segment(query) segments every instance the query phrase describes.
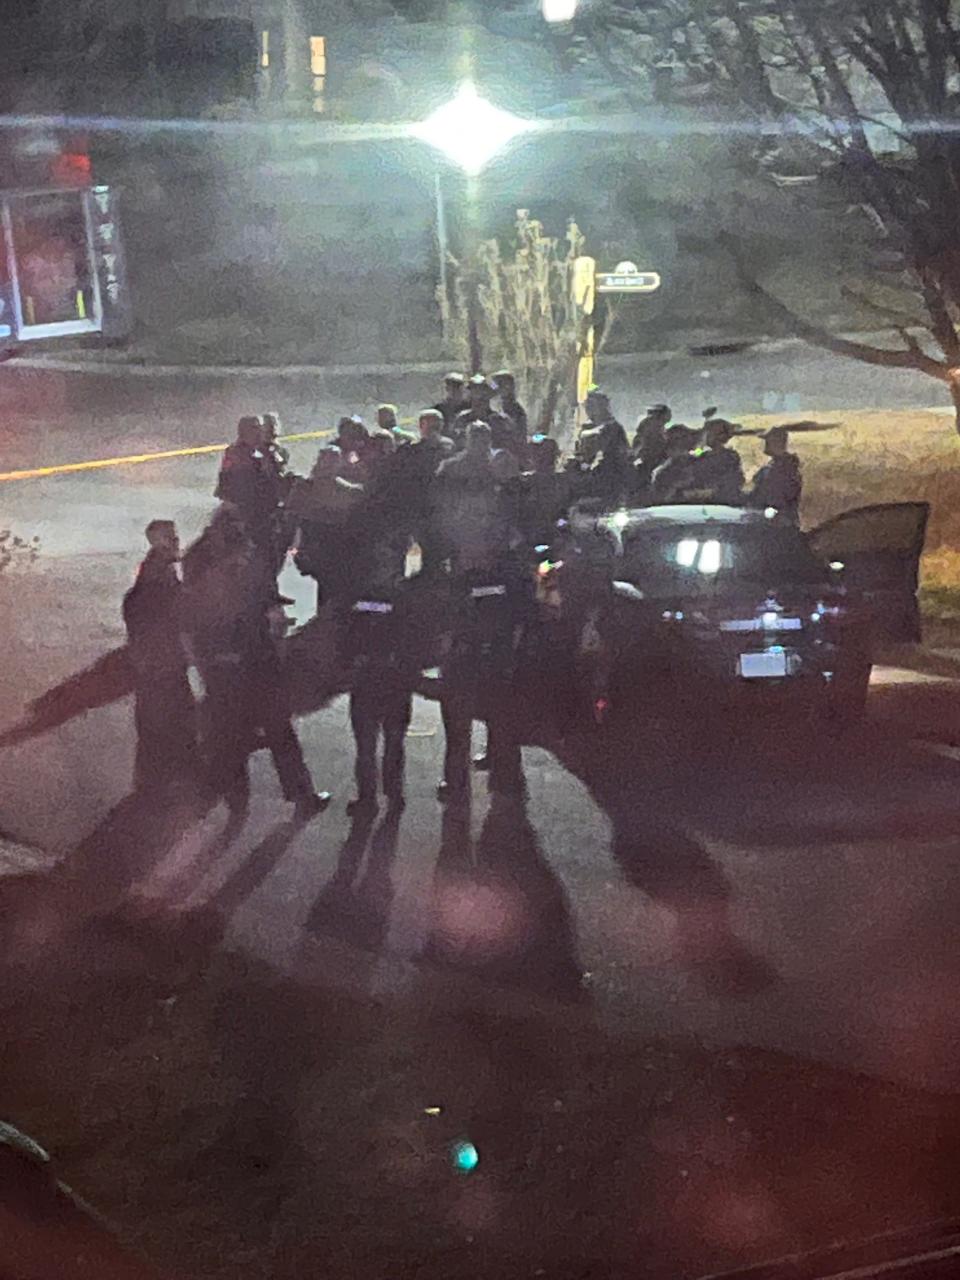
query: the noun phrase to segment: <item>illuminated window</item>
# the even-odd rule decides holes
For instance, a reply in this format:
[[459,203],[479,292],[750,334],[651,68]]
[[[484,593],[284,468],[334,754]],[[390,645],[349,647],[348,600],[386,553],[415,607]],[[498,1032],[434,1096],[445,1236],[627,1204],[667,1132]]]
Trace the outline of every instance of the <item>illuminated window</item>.
[[315,77],[326,77],[326,44],[325,37],[319,36],[310,37],[311,71]]
[[264,29],[261,34],[260,59],[260,64],[261,68],[265,69],[269,68],[270,63],[269,42],[269,30]]
[[310,62],[314,100],[313,107],[315,112],[323,112],[325,108],[325,89],[327,69],[326,40],[324,36],[311,36],[310,41]]

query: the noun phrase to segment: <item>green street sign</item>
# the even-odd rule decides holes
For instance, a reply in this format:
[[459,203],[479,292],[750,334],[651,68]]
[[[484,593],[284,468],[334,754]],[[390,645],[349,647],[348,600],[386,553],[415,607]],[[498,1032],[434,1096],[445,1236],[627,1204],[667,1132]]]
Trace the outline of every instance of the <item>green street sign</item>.
[[596,288],[598,293],[653,293],[661,287],[661,275],[654,271],[641,271],[633,262],[621,262],[613,272],[598,272],[596,276]]

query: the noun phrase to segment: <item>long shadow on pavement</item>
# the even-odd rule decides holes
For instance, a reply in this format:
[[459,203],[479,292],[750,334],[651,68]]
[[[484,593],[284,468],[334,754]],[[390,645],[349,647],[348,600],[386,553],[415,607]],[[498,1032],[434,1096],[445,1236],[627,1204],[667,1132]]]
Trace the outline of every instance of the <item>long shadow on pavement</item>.
[[[399,819],[389,815],[375,828],[373,815],[358,815],[353,819],[350,832],[340,851],[334,873],[315,900],[305,925],[307,932],[334,936],[366,952],[379,954],[384,944],[388,929],[393,898],[392,869],[395,860],[399,835]],[[359,874],[366,853],[366,867]]]
[[[689,817],[683,802],[691,784],[680,756],[671,759],[666,743],[654,744],[638,736],[636,725],[604,735],[571,736],[553,748],[564,767],[583,782],[611,822],[613,855],[626,881],[671,910],[675,917],[678,960],[700,975],[707,984],[730,994],[750,994],[777,981],[771,967],[737,938],[730,921],[731,887],[722,869],[700,842],[685,833],[684,826]],[[651,745],[661,756],[654,760]]]
[[19,877],[3,886],[4,941],[8,956],[18,956],[80,933],[93,920],[111,917],[124,903],[132,886],[160,865],[183,835],[209,811],[211,802],[197,794],[167,793],[152,795],[136,792],[121,800],[52,872],[44,875]]
[[569,903],[563,886],[545,858],[521,798],[493,795],[476,845],[471,841],[469,812],[465,807],[451,806],[444,811],[441,844],[435,868],[432,895],[430,931],[423,957],[435,964],[466,972],[502,986],[514,987],[576,1003],[585,997]]
[[[133,675],[126,646],[113,648],[88,667],[65,678],[30,703],[24,716],[0,734],[0,748],[19,745],[65,724],[90,711],[116,702],[133,693]],[[345,687],[342,673],[332,660],[331,628],[329,619],[320,616],[290,634],[287,664],[289,689],[295,716],[305,715],[322,708]]]
[[13,746],[29,740],[64,724],[88,711],[108,705],[129,695],[133,689],[133,673],[125,646],[109,651],[89,667],[68,677],[31,702],[24,717],[0,736],[0,747]]

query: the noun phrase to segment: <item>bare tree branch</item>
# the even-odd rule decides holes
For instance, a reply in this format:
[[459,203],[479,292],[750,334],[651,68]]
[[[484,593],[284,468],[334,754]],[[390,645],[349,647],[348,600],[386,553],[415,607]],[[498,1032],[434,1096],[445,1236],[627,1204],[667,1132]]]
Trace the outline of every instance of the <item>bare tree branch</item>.
[[911,335],[907,335],[907,346],[903,349],[888,349],[876,347],[834,335],[820,325],[800,317],[785,303],[762,286],[747,266],[742,248],[733,236],[723,232],[719,238],[720,242],[731,254],[741,283],[746,290],[763,301],[764,305],[795,335],[812,344],[839,355],[877,366],[912,369],[945,382],[950,381],[948,365],[927,355]]
[[840,288],[842,296],[860,305],[893,323],[895,329],[899,332],[903,326],[914,326],[919,323],[918,318],[910,315],[895,308],[878,303],[859,291],[845,285]]
[[918,271],[923,299],[931,319],[931,330],[946,359],[952,367],[960,366],[960,339],[946,303],[929,270],[923,269]]

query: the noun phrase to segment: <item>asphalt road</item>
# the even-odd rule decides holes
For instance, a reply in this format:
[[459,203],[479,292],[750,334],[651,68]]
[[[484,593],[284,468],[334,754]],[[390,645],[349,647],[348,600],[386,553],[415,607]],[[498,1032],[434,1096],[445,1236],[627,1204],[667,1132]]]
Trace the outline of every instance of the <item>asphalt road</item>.
[[[289,431],[305,431],[333,426],[341,413],[362,412],[372,421],[374,407],[383,400],[399,404],[402,414],[412,415],[441,394],[436,375],[392,372],[353,374],[341,371],[314,373],[190,372],[171,368],[160,373],[118,365],[87,372],[48,368],[33,359],[0,366],[0,416],[5,470],[100,456],[132,453],[229,439],[240,414],[272,408],[280,411]],[[676,418],[696,423],[703,408],[714,404],[729,418],[764,411],[792,416],[815,410],[938,408],[950,412],[949,397],[941,383],[907,371],[879,368],[844,360],[801,344],[783,343],[729,355],[693,357],[685,353],[615,358],[599,362],[598,375],[622,421],[630,427],[647,403],[668,400]]]
[[[590,992],[596,1014],[621,1034],[685,1033],[712,1043],[761,1045],[937,1089],[960,1089],[955,1049],[960,1033],[960,966],[954,935],[960,884],[960,758],[956,751],[960,686],[883,669],[877,673],[868,724],[840,744],[808,737],[801,751],[783,729],[744,721],[719,726],[691,717],[679,728],[652,724],[630,741],[526,749],[527,814],[491,805],[479,776],[468,827],[443,817],[434,795],[443,737],[435,704],[419,700],[408,744],[408,807],[397,832],[352,830],[343,809],[351,793],[351,743],[343,699],[305,718],[300,730],[317,783],[335,792],[334,805],[305,829],[292,828],[266,758],[254,760],[255,805],[247,831],[225,852],[215,847],[222,813],[181,832],[170,847],[139,839],[151,815],[132,816],[143,859],[128,876],[136,895],[188,907],[212,903],[225,918],[228,941],[292,976],[326,975],[373,992],[403,988],[424,965],[571,1009],[578,990]],[[140,555],[142,528],[152,516],[173,517],[190,539],[211,512],[216,460],[210,456],[10,483],[0,490],[5,516],[18,532],[43,539],[38,563],[0,576],[7,632],[0,720],[12,723],[28,701],[120,642],[119,600]],[[7,367],[0,374],[5,470],[226,439],[239,412],[276,407],[293,431],[330,424],[336,388],[311,380],[44,373]],[[133,744],[130,706],[120,702],[4,752],[0,776],[0,827],[17,838],[78,859],[87,886],[109,895],[115,814],[128,789]],[[763,407],[763,387],[807,397],[784,410],[928,403],[925,381],[789,352],[711,364],[710,397],[733,414]],[[680,367],[637,381],[629,401],[678,396]],[[288,568],[281,585],[308,608],[302,581]],[[346,408],[387,395],[380,383],[366,385]],[[422,382],[391,398],[413,405],[426,393]],[[308,466],[311,446],[295,447],[294,465]],[[689,413],[705,398],[688,392]]]

